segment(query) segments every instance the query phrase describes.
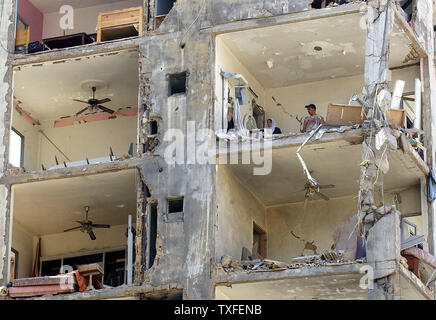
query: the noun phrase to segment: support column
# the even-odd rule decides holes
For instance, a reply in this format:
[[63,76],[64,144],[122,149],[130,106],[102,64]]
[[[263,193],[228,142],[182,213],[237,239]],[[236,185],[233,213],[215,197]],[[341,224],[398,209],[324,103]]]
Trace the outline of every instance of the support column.
[[[1,177],[7,166],[9,146],[9,136],[11,124],[13,71],[11,62],[13,58],[13,53],[15,45],[14,33],[15,27],[15,11],[16,1],[3,1],[3,5],[0,8],[0,73],[2,76],[0,82],[0,139],[2,143],[0,143],[0,175]],[[0,185],[0,286],[6,285],[9,281],[9,269],[11,229],[10,202],[10,186]]]
[[[424,133],[424,144],[427,149],[426,158],[427,165],[435,171],[436,167],[435,159],[436,133],[436,83],[434,57],[434,40],[433,17],[433,5],[431,0],[416,0],[416,13],[414,23],[420,31],[420,38],[427,53],[427,57],[421,60],[421,68],[424,90],[422,96],[422,126]],[[427,232],[428,236],[427,240],[429,252],[434,255],[436,254],[436,201],[428,204],[427,199],[423,199],[427,204],[427,212],[422,206],[422,214],[428,216],[426,217],[428,228]]]
[[[390,130],[385,121],[386,113],[390,106],[391,97],[388,88],[388,82],[390,78],[390,72],[388,68],[389,56],[389,37],[393,16],[387,0],[375,1],[369,0],[366,13],[367,31],[365,59],[365,96],[363,108],[368,120],[363,123],[365,130],[362,148],[362,157],[358,208],[361,225],[361,236],[367,239],[367,259],[374,272],[374,287],[368,291],[368,298],[376,300],[388,300],[397,298],[397,290],[393,283],[392,278],[395,273],[400,251],[399,245],[400,239],[399,217],[394,207],[385,205],[383,189],[383,175],[388,169],[387,156],[391,148],[392,140],[396,143],[396,139],[391,137]],[[376,134],[384,135],[385,142],[380,145],[376,143]]]

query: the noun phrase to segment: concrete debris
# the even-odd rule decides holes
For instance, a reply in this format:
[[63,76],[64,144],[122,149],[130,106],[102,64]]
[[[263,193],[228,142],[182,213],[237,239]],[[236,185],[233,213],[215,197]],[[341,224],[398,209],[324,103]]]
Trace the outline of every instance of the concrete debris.
[[234,271],[239,269],[240,271],[242,268],[242,264],[239,262],[235,260],[230,256],[228,255],[224,255],[221,259],[221,264],[223,268],[227,271]]
[[313,268],[325,266],[336,266],[355,263],[364,263],[366,259],[346,259],[343,252],[334,250],[325,250],[322,254],[303,256],[293,258],[291,263],[290,263],[269,259],[244,260],[239,263],[229,256],[223,256],[221,264],[225,272],[245,271],[248,272],[257,272],[280,271],[290,269],[309,268]]
[[342,253],[343,252],[337,252],[334,250],[326,250],[322,253],[321,257],[323,260],[330,261],[335,261],[335,262],[341,259]]
[[232,257],[227,255],[223,255],[225,256],[222,256],[221,260],[221,264],[223,268],[229,268],[231,264],[232,260]]

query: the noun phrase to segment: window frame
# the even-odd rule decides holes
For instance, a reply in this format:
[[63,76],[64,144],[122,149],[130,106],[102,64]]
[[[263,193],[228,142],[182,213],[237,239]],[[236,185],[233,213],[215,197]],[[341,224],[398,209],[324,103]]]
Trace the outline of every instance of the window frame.
[[[24,147],[25,139],[24,135],[23,135],[17,130],[13,127],[12,126],[11,131],[12,131],[18,135],[21,139],[21,143],[20,158],[20,168],[24,167]],[[8,163],[11,164],[10,159],[10,149],[9,147]]]

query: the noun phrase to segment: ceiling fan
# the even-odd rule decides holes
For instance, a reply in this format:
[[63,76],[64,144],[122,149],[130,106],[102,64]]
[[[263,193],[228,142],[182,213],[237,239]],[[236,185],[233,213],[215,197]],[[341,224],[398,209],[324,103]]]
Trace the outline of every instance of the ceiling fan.
[[80,99],[74,99],[74,101],[87,104],[89,105],[74,115],[78,116],[87,110],[89,110],[89,112],[95,112],[99,110],[99,109],[103,111],[112,114],[116,112],[100,104],[106,103],[111,101],[111,99],[107,98],[102,99],[100,100],[95,98],[95,94],[97,89],[97,87],[93,86],[92,89],[92,98],[88,99],[88,101],[78,100]]
[[104,224],[93,224],[92,221],[88,220],[88,215],[90,208],[89,206],[85,206],[86,217],[84,221],[75,221],[80,224],[80,226],[64,230],[64,232],[67,232],[75,230],[80,229],[80,231],[84,233],[88,233],[91,239],[92,240],[96,240],[96,237],[92,230],[94,229],[92,228],[110,228],[110,225]]
[[305,194],[304,208],[303,206],[304,212],[307,208],[307,206],[310,199],[312,199],[316,195],[320,198],[321,198],[327,201],[331,199],[330,198],[324,194],[320,192],[320,189],[336,188],[334,187],[336,186],[331,184],[327,185],[319,185],[317,184],[315,185],[309,182],[307,182],[304,189],[300,190],[299,191],[299,192],[303,191],[307,192]]

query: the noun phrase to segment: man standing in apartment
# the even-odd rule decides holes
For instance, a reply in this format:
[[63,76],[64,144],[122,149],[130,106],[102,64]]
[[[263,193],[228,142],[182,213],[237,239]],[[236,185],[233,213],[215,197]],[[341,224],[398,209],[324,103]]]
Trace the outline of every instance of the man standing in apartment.
[[302,133],[309,132],[310,132],[315,129],[321,124],[325,123],[324,118],[321,116],[317,115],[316,111],[316,107],[314,104],[310,104],[305,106],[309,114],[309,116],[308,116],[304,119],[303,128],[301,131]]

